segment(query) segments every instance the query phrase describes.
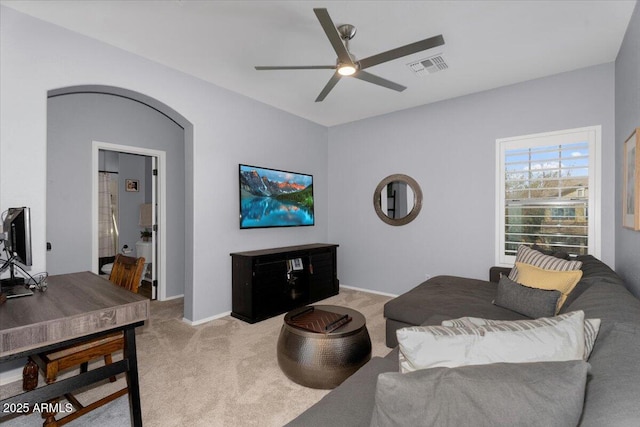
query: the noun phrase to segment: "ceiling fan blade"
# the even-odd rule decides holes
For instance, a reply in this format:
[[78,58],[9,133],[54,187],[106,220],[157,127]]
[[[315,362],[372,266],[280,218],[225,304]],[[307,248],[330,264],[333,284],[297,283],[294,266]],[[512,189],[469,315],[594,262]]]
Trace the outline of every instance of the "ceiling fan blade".
[[321,8],[314,8],[313,10],[336,53],[340,62],[348,64],[354,64],[346,48],[343,43],[335,25],[329,15],[327,9]]
[[328,65],[326,66],[255,66],[255,70],[295,70],[316,69],[336,69],[336,65]]
[[354,77],[361,80],[391,89],[399,92],[403,91],[407,88],[401,85],[364,71],[360,71],[353,76]]
[[435,47],[445,44],[442,35],[438,35],[430,38],[413,43],[365,58],[359,61],[360,69],[365,69],[369,67],[415,53]]
[[333,88],[337,83],[340,80],[341,76],[336,72],[331,78],[325,86],[321,92],[316,99],[315,102],[319,102],[323,101],[328,94]]

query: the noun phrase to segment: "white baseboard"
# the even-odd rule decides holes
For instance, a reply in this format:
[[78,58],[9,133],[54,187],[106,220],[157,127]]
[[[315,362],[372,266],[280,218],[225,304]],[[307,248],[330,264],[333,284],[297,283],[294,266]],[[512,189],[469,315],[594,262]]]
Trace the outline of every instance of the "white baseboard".
[[195,326],[215,320],[229,315],[231,314],[231,310],[226,312],[222,313],[203,319],[196,321],[192,321],[188,319],[184,318],[182,319],[183,321],[191,326]]
[[[184,318],[181,320],[191,326],[195,326],[199,325],[230,315],[232,311],[227,311],[207,318],[195,321]],[[364,292],[385,296],[392,297],[397,297],[398,295],[368,289],[349,286],[344,285],[340,285],[341,288],[349,289]]]
[[181,295],[169,296],[171,297],[166,297],[163,299],[158,299],[158,301],[167,301],[182,298],[184,298],[184,294],[179,294]]
[[340,287],[343,288],[359,291],[369,293],[376,294],[384,296],[392,297],[396,297],[399,295],[397,294],[393,294],[374,290],[356,287],[344,285],[341,284]]

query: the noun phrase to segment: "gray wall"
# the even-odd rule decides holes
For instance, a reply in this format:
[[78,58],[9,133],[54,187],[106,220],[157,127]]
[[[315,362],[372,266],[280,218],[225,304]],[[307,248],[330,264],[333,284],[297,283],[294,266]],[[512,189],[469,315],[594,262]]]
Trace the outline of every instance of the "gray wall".
[[[185,150],[183,129],[157,111],[143,104],[123,97],[105,94],[80,93],[50,97],[47,104],[47,240],[53,243],[53,250],[47,255],[47,269],[51,275],[92,269],[91,254],[91,186],[92,168],[91,163],[92,141],[96,141],[165,151],[167,160],[167,227],[167,262],[166,293],[168,297],[184,294],[185,260],[185,196]],[[139,236],[139,228],[137,224],[138,206],[144,201],[145,187],[139,193],[127,193],[124,189],[124,178],[138,179],[144,184],[145,167],[144,158],[139,156],[121,156],[119,165],[121,216],[134,218],[135,225],[123,223],[119,249],[125,244],[134,249]]]
[[628,138],[634,128],[640,127],[640,6],[636,5],[634,13],[632,17],[616,61],[615,81],[616,143],[616,195],[616,261],[615,268],[635,295],[640,297],[640,232],[627,229],[622,227],[622,189],[623,147],[624,141]]
[[[614,195],[615,185],[614,154],[614,65],[610,63],[527,82],[330,128],[329,133],[329,240],[340,244],[338,267],[342,284],[396,294],[406,291],[425,279],[426,275],[448,274],[487,279],[489,267],[495,264],[495,215],[496,139],[500,138],[602,124],[602,259],[610,265],[614,264]],[[380,221],[372,206],[373,191],[381,179],[393,173],[404,173],[416,179],[424,194],[423,210],[416,220],[406,226],[392,227]]]

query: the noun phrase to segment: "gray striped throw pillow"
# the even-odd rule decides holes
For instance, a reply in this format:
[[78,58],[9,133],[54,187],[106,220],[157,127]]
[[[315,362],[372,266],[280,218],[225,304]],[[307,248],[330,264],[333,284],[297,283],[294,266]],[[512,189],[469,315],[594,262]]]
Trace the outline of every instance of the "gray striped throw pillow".
[[[579,270],[582,266],[582,262],[577,260],[569,261],[549,255],[546,255],[525,245],[520,245],[517,250],[515,262],[520,262],[532,265],[546,270],[565,271],[570,271]],[[508,276],[509,279],[517,282],[518,274],[517,268],[514,263],[514,266]]]

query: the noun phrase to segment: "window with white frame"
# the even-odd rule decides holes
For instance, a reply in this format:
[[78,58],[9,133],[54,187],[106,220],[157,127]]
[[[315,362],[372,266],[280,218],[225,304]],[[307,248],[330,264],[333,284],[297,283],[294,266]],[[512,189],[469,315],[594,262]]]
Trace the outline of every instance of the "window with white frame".
[[497,238],[496,262],[500,265],[513,265],[518,245],[537,245],[546,250],[561,251],[574,255],[587,254],[600,255],[600,152],[601,126],[583,128],[509,138],[497,139],[497,206],[496,210]]

